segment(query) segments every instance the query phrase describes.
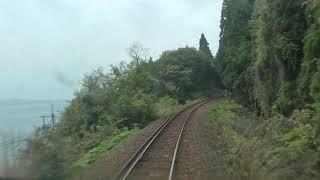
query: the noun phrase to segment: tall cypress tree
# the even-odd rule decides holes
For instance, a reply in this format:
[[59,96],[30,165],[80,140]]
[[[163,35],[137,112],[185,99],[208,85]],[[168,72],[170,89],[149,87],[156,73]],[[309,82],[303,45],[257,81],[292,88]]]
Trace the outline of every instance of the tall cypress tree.
[[204,34],[202,32],[199,45],[199,50],[209,57],[211,59],[213,59],[213,56],[210,49],[209,48],[209,44],[206,39]]

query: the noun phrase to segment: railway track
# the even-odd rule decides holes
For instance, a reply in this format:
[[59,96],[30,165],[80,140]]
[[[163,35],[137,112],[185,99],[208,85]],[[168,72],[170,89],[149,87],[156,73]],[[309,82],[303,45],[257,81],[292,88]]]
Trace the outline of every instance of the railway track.
[[212,101],[213,100],[204,100],[199,102],[185,108],[166,120],[147,140],[135,153],[123,167],[117,175],[115,179],[119,180],[152,179],[167,179],[172,180],[174,176],[177,154],[182,134],[185,126],[187,122],[195,111],[202,106]]

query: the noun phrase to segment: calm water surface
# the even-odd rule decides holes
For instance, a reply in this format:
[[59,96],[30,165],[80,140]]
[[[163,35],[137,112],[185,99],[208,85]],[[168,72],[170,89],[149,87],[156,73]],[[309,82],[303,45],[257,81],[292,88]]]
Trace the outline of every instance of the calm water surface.
[[[40,116],[45,115],[51,115],[51,105],[54,104],[54,113],[59,117],[61,113],[68,104],[66,100],[0,100],[0,177],[5,175],[5,168],[13,164],[15,158],[19,155],[19,151],[23,146],[23,142],[17,141],[18,144],[14,143],[16,139],[24,139],[31,135],[34,129],[42,126],[43,122]],[[47,121],[51,122],[48,117]]]
[[28,133],[32,132],[34,128],[42,125],[42,120],[39,116],[46,115],[51,115],[51,105],[54,104],[54,113],[59,116],[66,106],[67,104],[67,100],[0,100],[0,132],[19,132]]

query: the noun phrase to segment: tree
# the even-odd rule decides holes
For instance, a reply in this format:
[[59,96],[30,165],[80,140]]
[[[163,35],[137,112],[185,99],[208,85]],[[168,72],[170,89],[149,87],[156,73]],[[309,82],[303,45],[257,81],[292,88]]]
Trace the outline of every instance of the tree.
[[252,67],[253,41],[251,33],[252,28],[249,22],[251,20],[253,9],[253,0],[224,0],[221,15],[221,23],[220,27],[221,29],[218,53],[215,58],[215,63],[224,86],[231,91],[233,95],[246,104],[252,106],[254,101],[252,96],[253,92],[253,79],[254,77]]
[[150,56],[150,50],[148,48],[144,48],[142,44],[139,42],[135,42],[127,49],[129,57],[135,62],[136,66],[143,61],[146,61]]
[[194,94],[196,93],[203,92],[212,88],[220,87],[220,80],[215,70],[210,61],[205,55],[204,53],[201,53],[194,48],[186,48],[179,48],[178,50],[170,51],[166,51],[161,55],[160,59],[156,62],[158,66],[160,77],[165,81],[166,87],[170,93],[170,95],[177,98],[181,102],[183,102]]
[[199,51],[203,52],[209,59],[213,59],[213,56],[209,47],[209,44],[206,39],[204,34],[202,32],[199,44]]

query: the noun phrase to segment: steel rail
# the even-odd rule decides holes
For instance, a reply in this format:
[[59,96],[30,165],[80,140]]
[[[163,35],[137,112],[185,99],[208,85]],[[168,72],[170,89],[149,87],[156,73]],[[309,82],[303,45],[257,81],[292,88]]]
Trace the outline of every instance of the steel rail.
[[173,176],[174,168],[177,154],[180,142],[180,140],[182,136],[182,134],[185,128],[187,122],[191,117],[191,115],[201,107],[206,104],[212,101],[213,100],[209,100],[202,103],[199,105],[193,110],[189,113],[183,124],[179,134],[178,139],[176,144],[174,153],[173,158],[171,164],[170,172],[169,174],[169,178],[167,179],[172,180]]
[[[175,114],[174,116],[167,118],[165,122],[148,138],[144,144],[142,144],[132,157],[129,160],[122,168],[119,172],[115,177],[116,180],[126,180],[135,167],[137,163],[141,160],[144,154],[155,141],[161,134],[166,127],[177,117],[184,112],[197,105],[199,105],[191,112],[193,112],[200,107],[205,104],[211,101],[211,100],[203,100],[188,106],[184,108]],[[191,113],[190,112],[187,119],[190,118]],[[185,125],[186,121],[185,122],[183,126]],[[179,140],[181,135],[180,133]],[[171,170],[170,173],[171,175]]]

